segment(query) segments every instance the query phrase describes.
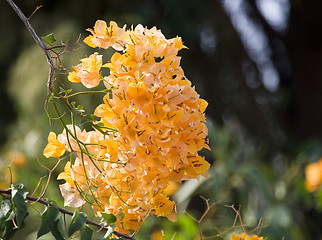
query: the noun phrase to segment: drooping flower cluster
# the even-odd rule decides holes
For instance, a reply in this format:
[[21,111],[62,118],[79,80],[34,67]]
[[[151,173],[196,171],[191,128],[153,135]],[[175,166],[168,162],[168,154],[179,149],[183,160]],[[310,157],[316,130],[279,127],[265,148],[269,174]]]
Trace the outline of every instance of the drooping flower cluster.
[[[107,213],[113,214],[117,217],[116,230],[123,232],[129,229],[137,229],[149,214],[166,217],[172,221],[176,220],[175,203],[166,196],[167,189],[171,183],[206,175],[210,165],[204,158],[198,155],[198,151],[208,147],[206,139],[208,132],[204,112],[208,103],[199,97],[191,83],[185,76],[180,64],[179,50],[185,48],[180,37],[166,39],[162,33],[154,27],[148,30],[141,25],[126,31],[125,28],[119,28],[116,23],[111,21],[109,28],[104,21],[98,20],[93,30],[89,29],[92,34],[83,41],[88,45],[105,49],[111,47],[120,52],[115,52],[109,63],[102,65],[102,56],[96,53],[85,59],[70,73],[68,79],[73,82],[82,82],[85,87],[98,86],[97,80],[102,80],[106,88],[112,88],[112,94],[107,94],[103,99],[103,103],[97,107],[94,114],[100,118],[101,131],[82,131],[76,126],[70,125],[55,140],[51,139],[46,149],[50,149],[54,157],[61,147],[56,141],[64,144],[66,151],[74,152],[78,155],[74,163],[68,162],[58,178],[66,180],[65,184],[61,185],[61,191],[66,204],[77,207],[83,204],[85,200],[91,202],[96,214]],[[109,67],[110,75],[106,77],[100,75],[100,67]],[[108,128],[118,130],[108,132]],[[50,155],[46,152],[46,158]]]

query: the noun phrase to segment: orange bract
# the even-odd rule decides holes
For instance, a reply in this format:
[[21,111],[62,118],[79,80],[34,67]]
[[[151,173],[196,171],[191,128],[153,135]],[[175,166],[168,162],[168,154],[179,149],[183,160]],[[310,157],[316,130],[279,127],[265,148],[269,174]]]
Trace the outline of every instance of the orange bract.
[[45,148],[43,153],[45,157],[49,158],[50,157],[58,157],[62,156],[65,152],[65,145],[58,141],[54,132],[50,132],[49,136],[48,137],[48,143],[46,147]]
[[102,66],[102,55],[97,55],[99,54],[95,53],[86,58],[82,59],[81,60],[82,63],[74,67],[74,71],[69,73],[68,78],[69,81],[74,82],[82,82],[83,85],[88,88],[92,88],[98,86],[98,85],[100,81],[100,74],[99,72]]
[[117,50],[121,50],[123,49],[122,45],[117,42],[117,41],[121,35],[122,36],[124,32],[125,26],[121,30],[114,21],[110,21],[110,25],[108,28],[106,22],[101,20],[97,20],[94,27],[94,30],[90,29],[86,29],[91,32],[92,36],[87,37],[84,41],[86,44],[93,48],[98,47],[106,49],[112,46],[114,48]]

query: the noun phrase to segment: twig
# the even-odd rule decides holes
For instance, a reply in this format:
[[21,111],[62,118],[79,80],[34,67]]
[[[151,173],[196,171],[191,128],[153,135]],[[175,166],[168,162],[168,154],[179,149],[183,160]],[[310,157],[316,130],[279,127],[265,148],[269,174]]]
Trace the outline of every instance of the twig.
[[41,40],[31,25],[29,21],[29,20],[15,3],[11,0],[7,0],[7,1],[23,22],[30,33],[34,40],[37,44],[44,52],[48,63],[50,68],[47,82],[48,93],[49,95],[49,92],[52,81],[54,74],[55,69],[51,55],[50,55],[46,46]]
[[30,16],[29,15],[28,21],[30,21],[30,20],[35,13],[43,6],[41,5],[39,6],[36,7],[36,8]]
[[[26,198],[27,200],[40,203],[44,205],[54,207],[58,209],[61,213],[66,214],[72,216],[74,213],[58,206],[48,201],[34,197],[27,195]],[[125,239],[137,240],[133,237],[135,236],[131,236],[114,231],[113,234],[117,236],[118,237],[127,238]],[[107,229],[107,227],[103,226],[105,225],[89,220],[88,219],[86,223],[97,227],[103,229]],[[0,189],[0,193],[1,195],[3,194],[10,195],[11,197],[11,192],[10,188],[9,190]]]
[[[43,176],[43,178],[42,176],[38,182],[36,187],[31,195],[32,196],[35,194],[38,188],[39,187],[42,180],[43,179],[47,176]],[[41,191],[42,193],[42,190]]]
[[44,195],[48,187],[51,177],[52,173],[57,167],[61,161],[61,159],[59,159],[56,164],[52,169],[49,169],[47,168],[49,172],[47,181],[44,189],[41,194],[38,198],[39,199],[41,199]]
[[[44,44],[31,25],[29,21],[30,19],[33,15],[41,6],[36,8],[36,9],[29,18],[26,17],[19,7],[15,4],[13,0],[6,0],[23,22],[27,28],[34,40],[37,44],[43,51],[46,57],[48,65],[49,65],[49,72],[47,82],[47,97],[45,103],[45,109],[47,114],[47,106],[51,92],[55,92],[53,85],[55,71],[57,71],[57,67],[55,67],[54,60],[55,60],[57,64],[57,60],[61,65],[60,59],[59,57],[68,49],[71,44],[68,45],[67,43],[60,46],[48,47]],[[55,48],[61,48],[61,50],[57,52],[53,50],[55,49]],[[80,36],[76,42],[77,44],[80,38]],[[53,57],[50,53],[51,51],[54,55]]]

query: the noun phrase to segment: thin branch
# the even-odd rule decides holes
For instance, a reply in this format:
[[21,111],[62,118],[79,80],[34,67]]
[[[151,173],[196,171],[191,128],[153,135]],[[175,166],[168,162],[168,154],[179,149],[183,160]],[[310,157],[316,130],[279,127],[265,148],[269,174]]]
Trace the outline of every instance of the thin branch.
[[[34,197],[27,195],[26,198],[27,200],[43,204],[43,205],[48,206],[54,207],[58,209],[61,213],[73,216],[74,213],[58,206],[48,201]],[[89,220],[88,219],[86,223],[97,227],[102,229],[106,229],[107,231],[107,227],[106,227],[102,224]],[[118,237],[127,238],[125,239],[137,240],[133,237],[135,236],[131,236],[114,231],[113,234],[117,236]],[[11,192],[10,188],[9,190],[0,189],[0,194],[3,195],[3,194],[10,195],[11,197]]]
[[51,84],[55,68],[53,62],[52,58],[50,55],[46,46],[41,40],[31,25],[28,19],[16,4],[11,0],[7,0],[7,1],[23,22],[30,33],[34,40],[37,44],[44,52],[46,56],[48,64],[49,64],[50,68],[49,72],[48,81],[47,80],[48,88]]
[[30,21],[30,20],[35,13],[43,6],[41,5],[39,6],[36,7],[36,8],[30,16],[29,15],[28,21]]
[[[51,92],[55,92],[53,85],[55,71],[58,69],[55,67],[54,60],[59,62],[60,64],[60,61],[59,56],[63,54],[65,51],[65,49],[69,49],[69,45],[72,45],[70,44],[64,44],[61,46],[52,47],[48,47],[44,44],[31,25],[29,21],[30,17],[41,7],[37,7],[36,9],[29,18],[26,17],[19,7],[15,4],[13,0],[6,0],[12,8],[17,14],[23,22],[36,43],[43,51],[46,57],[48,65],[49,65],[49,72],[47,82],[47,97],[45,103],[45,111],[46,110],[48,102],[50,95]],[[56,53],[53,49],[56,48],[61,48],[61,51],[57,52]],[[55,56],[51,56],[50,52],[53,52]],[[76,43],[78,43],[78,42],[80,38],[79,37]]]
[[59,159],[56,164],[53,168],[49,170],[48,178],[44,189],[41,194],[38,198],[39,199],[41,199],[44,195],[48,187],[51,177],[52,173],[57,167],[61,161],[63,159]]
[[[36,187],[31,195],[32,196],[35,194],[38,188],[39,187],[42,180],[43,179],[47,176],[43,176],[43,178],[42,176],[38,182]],[[41,191],[42,193],[42,190]]]

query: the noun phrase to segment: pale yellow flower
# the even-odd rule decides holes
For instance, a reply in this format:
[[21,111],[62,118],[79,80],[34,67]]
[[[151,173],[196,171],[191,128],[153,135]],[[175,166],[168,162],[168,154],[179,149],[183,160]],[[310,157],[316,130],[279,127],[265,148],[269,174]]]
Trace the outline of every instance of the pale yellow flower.
[[66,182],[67,183],[59,185],[60,190],[62,195],[64,199],[64,206],[68,206],[72,207],[77,208],[83,205],[85,202],[80,196],[80,194],[78,190],[76,188],[72,187]]

